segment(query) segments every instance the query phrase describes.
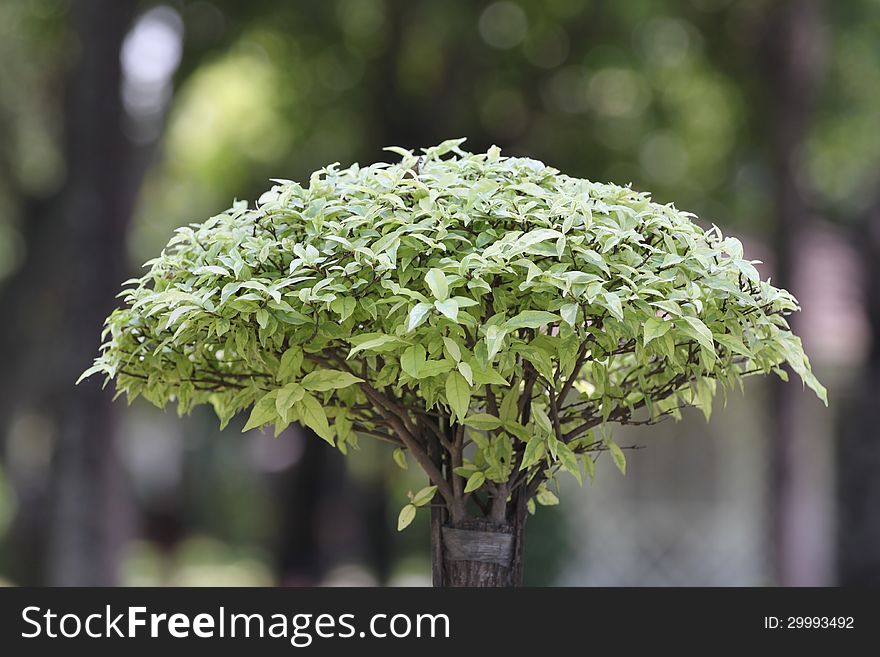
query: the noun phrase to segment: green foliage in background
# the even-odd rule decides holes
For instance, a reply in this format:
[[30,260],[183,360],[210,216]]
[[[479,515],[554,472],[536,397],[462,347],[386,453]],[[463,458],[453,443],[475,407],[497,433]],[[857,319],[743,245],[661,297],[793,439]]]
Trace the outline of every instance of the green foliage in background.
[[580,480],[593,476],[596,458],[604,451],[625,471],[625,455],[606,430],[610,424],[647,424],[696,405],[709,417],[714,393],[729,390],[749,374],[777,372],[785,362],[824,400],[826,392],[813,376],[799,339],[790,332],[784,316],[799,308],[792,295],[761,280],[738,240],[698,226],[687,214],[628,188],[573,178],[532,159],[502,157],[498,149],[470,155],[456,139],[426,150],[423,157],[394,147],[402,162],[340,169],[335,164],[313,174],[308,186],[281,180],[250,210],[244,201],[201,224],[181,228],[142,278],[129,281],[120,307],[107,320],[101,355],[86,375],[102,371],[131,399],[142,396],[160,407],[174,400],[182,413],[199,404],[211,404],[224,425],[240,411],[252,407],[245,429],[273,424],[277,434],[293,421],[302,423],[345,453],[365,435],[396,445],[395,460],[404,465],[407,450],[427,473],[431,485],[413,495],[400,517],[401,528],[438,493],[455,520],[477,507],[491,519],[517,491],[548,505],[557,499],[545,484],[563,470]]

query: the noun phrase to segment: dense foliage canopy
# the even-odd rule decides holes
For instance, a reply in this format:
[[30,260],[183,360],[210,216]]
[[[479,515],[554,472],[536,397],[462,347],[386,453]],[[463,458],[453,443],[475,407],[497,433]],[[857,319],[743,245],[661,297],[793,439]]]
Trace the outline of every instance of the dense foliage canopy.
[[624,455],[605,430],[610,424],[650,423],[692,405],[709,415],[713,396],[751,374],[777,372],[785,362],[823,399],[826,392],[813,376],[799,339],[790,332],[785,316],[799,307],[791,294],[762,280],[738,240],[694,223],[689,215],[630,188],[573,178],[530,158],[503,157],[496,147],[480,154],[464,153],[456,139],[425,150],[423,157],[394,147],[402,162],[341,169],[335,164],[315,173],[307,186],[281,180],[250,209],[245,201],[201,224],[181,228],[142,278],[129,281],[121,307],[108,318],[100,357],[87,373],[104,372],[131,400],[139,395],[160,406],[175,400],[183,413],[199,403],[211,403],[224,425],[238,412],[253,406],[245,429],[273,424],[277,433],[296,420],[345,452],[364,434],[396,444],[395,459],[404,466],[403,451],[410,451],[432,482],[401,514],[401,526],[437,492],[455,517],[462,517],[470,499],[491,518],[519,487],[544,504],[556,501],[544,484],[561,468],[581,480],[604,450],[624,469]]

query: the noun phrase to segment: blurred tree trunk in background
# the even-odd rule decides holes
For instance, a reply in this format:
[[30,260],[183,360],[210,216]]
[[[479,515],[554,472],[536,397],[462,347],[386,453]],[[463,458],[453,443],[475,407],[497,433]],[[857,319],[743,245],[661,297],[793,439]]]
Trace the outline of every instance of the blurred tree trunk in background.
[[[96,341],[104,318],[114,305],[116,292],[126,273],[125,237],[139,184],[138,149],[124,134],[125,113],[120,94],[121,71],[120,48],[134,16],[135,0],[91,0],[72,3],[70,13],[78,54],[65,81],[63,152],[67,177],[59,192],[28,219],[25,226],[26,260],[4,291],[3,311],[16,319],[10,343],[17,345],[14,364],[5,372],[5,388],[12,389],[19,406],[45,416],[52,424],[53,448],[47,509],[23,509],[24,514],[39,521],[42,536],[30,536],[21,547],[45,554],[46,562],[21,569],[36,583],[63,585],[107,585],[116,583],[118,549],[126,515],[126,495],[114,448],[116,422],[109,395],[94,381],[73,389],[73,383],[94,356]],[[20,562],[32,555],[19,555]]]
[[290,435],[296,432],[300,434],[311,434],[307,431],[290,429],[283,439],[303,441],[303,452],[296,464],[285,472],[280,483],[278,494],[281,499],[281,525],[279,533],[277,561],[280,584],[287,586],[315,586],[320,584],[327,572],[326,563],[318,533],[321,517],[325,510],[322,501],[328,494],[328,488],[334,488],[340,483],[334,476],[330,482],[328,465],[330,461],[338,461],[332,465],[341,466],[341,454],[331,452],[321,439],[313,435]]
[[[811,211],[805,196],[803,169],[803,146],[809,131],[813,104],[816,97],[823,68],[824,44],[821,0],[790,0],[772,7],[764,33],[766,62],[758,63],[765,76],[769,127],[771,131],[770,156],[775,194],[775,262],[774,283],[798,293],[795,273],[798,268],[798,253]],[[784,586],[828,585],[826,522],[815,515],[822,512],[822,506],[814,504],[814,491],[821,488],[820,454],[815,448],[816,433],[810,425],[804,407],[806,397],[800,385],[774,381],[771,410],[773,475],[771,487],[777,583]]]
[[[389,493],[381,479],[371,476],[369,481],[350,476],[343,454],[331,447],[310,430],[298,428],[287,430],[284,440],[303,440],[303,452],[296,464],[282,475],[277,488],[281,521],[277,543],[277,558],[279,581],[283,586],[313,586],[322,584],[335,567],[355,564],[364,565],[381,585],[386,583],[389,575],[392,549],[387,504]],[[348,581],[342,583],[361,583]]]
[[[119,541],[121,537],[116,526],[120,510],[117,506],[125,493],[115,454],[116,417],[108,393],[91,384],[72,394],[66,389],[93,355],[96,333],[114,303],[119,283],[126,277],[126,235],[140,181],[133,179],[137,149],[125,135],[125,113],[120,94],[121,78],[120,48],[133,19],[136,3],[132,0],[95,0],[73,4],[73,18],[80,43],[80,58],[68,84],[66,140],[67,181],[57,202],[54,233],[61,296],[56,300],[63,340],[51,381],[59,388],[53,505],[50,528],[49,579],[54,585],[116,584]],[[50,344],[52,338],[46,335],[43,344]]]
[[861,377],[856,379],[853,386],[853,398],[848,408],[841,409],[841,439],[838,448],[838,488],[839,492],[838,521],[838,552],[839,584],[844,585],[880,586],[880,482],[880,432],[877,421],[877,410],[880,406],[880,196],[878,196],[857,233],[859,250],[866,281],[865,303],[869,322],[870,346],[867,360]]

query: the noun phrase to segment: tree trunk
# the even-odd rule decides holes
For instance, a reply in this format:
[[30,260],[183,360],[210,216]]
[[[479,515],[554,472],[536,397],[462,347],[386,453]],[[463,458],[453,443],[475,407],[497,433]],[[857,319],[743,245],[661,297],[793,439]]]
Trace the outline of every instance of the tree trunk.
[[837,546],[838,550],[838,584],[842,586],[880,586],[880,506],[880,434],[877,423],[877,409],[880,404],[880,195],[878,195],[856,234],[866,283],[865,302],[869,323],[871,345],[862,374],[854,382],[840,413],[841,420],[840,437],[837,447],[838,515]]
[[[769,122],[772,131],[768,141],[775,196],[776,221],[774,242],[776,259],[773,281],[801,296],[795,275],[802,233],[810,212],[802,181],[803,146],[809,131],[812,107],[819,88],[823,63],[822,0],[791,0],[773,6],[766,28],[765,49],[760,65],[765,79]],[[827,555],[826,527],[821,508],[813,504],[815,490],[822,485],[821,463],[816,455],[821,442],[813,426],[806,422],[805,403],[809,397],[796,386],[778,380],[773,382],[773,393],[770,398],[773,435],[773,513],[776,575],[779,584],[785,586],[818,586],[827,584],[830,570]],[[791,319],[792,330],[797,329],[797,317]]]
[[457,524],[450,523],[445,509],[436,506],[432,511],[432,568],[434,587],[508,587],[521,586],[523,578],[523,543],[525,522],[527,517],[525,495],[516,495],[508,506],[506,523],[496,523],[483,519],[470,518]]
[[[108,396],[95,384],[72,391],[71,383],[90,361],[102,322],[113,305],[118,282],[126,275],[125,240],[138,185],[131,174],[137,148],[125,134],[125,113],[120,96],[121,79],[120,50],[137,8],[135,1],[108,2],[75,3],[71,14],[82,46],[66,93],[66,146],[67,180],[57,200],[58,208],[53,226],[54,250],[37,264],[58,277],[46,291],[63,323],[63,339],[48,337],[45,344],[56,344],[49,394],[58,429],[53,459],[52,506],[49,515],[49,583],[67,586],[116,584],[120,547],[129,511],[122,474],[115,457],[116,414]],[[56,332],[51,314],[43,319]]]

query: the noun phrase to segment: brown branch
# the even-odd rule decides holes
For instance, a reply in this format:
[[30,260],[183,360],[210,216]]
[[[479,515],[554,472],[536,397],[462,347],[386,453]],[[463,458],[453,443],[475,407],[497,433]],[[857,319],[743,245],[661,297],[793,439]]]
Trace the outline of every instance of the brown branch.
[[531,406],[531,397],[533,388],[538,376],[537,372],[530,363],[526,363],[523,368],[524,380],[524,388],[519,401],[518,408],[518,414],[524,426],[528,424]]
[[557,440],[563,441],[563,436],[560,423],[559,412],[557,404],[557,399],[552,386],[548,386],[548,393],[550,404],[550,415],[555,435]]
[[377,410],[391,427],[425,472],[433,484],[437,485],[439,491],[444,498],[454,518],[458,521],[461,511],[458,507],[453,490],[443,475],[441,471],[415,438],[407,429],[399,417],[384,409],[380,400],[381,394],[364,381],[358,385],[365,394],[376,406]]

